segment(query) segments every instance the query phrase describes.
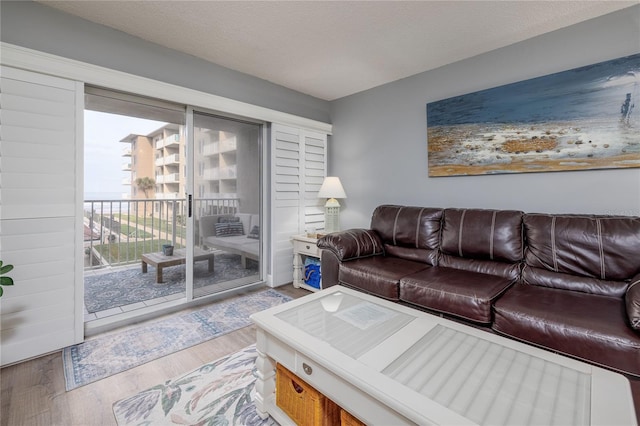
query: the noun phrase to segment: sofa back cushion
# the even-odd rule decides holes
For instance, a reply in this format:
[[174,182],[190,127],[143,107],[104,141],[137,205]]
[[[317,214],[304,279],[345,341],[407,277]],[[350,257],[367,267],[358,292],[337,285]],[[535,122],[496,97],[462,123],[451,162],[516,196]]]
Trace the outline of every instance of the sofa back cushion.
[[524,254],[524,244],[522,226],[522,220],[523,212],[506,210],[462,209],[444,209],[444,214],[442,230],[441,255],[439,265],[487,274],[496,275],[515,279],[519,278],[521,264]]
[[522,260],[524,247],[522,225],[522,219],[523,213],[519,211],[500,210],[464,209],[445,209],[442,233],[442,253],[463,258],[490,260],[515,263]]
[[567,289],[608,296],[623,297],[631,278],[640,273],[640,263],[637,258],[640,251],[640,218],[587,215],[570,215],[526,214],[523,219],[527,246],[523,279],[528,284]]
[[409,260],[418,261],[432,265],[436,264],[438,251],[442,213],[442,209],[391,205],[383,205],[376,208],[373,213],[370,228],[377,232],[384,246],[386,255],[398,257]]

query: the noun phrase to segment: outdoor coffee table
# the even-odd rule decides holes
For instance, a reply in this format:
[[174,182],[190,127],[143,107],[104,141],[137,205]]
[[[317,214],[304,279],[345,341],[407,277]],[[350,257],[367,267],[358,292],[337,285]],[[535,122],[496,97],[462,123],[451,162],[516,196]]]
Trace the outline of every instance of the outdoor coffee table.
[[488,424],[493,425],[519,425],[536,424],[637,425],[629,381],[622,375],[513,340],[339,286],[334,286],[319,292],[252,315],[257,328],[257,358],[256,407],[262,419],[270,415],[282,425],[294,424],[275,403],[275,364],[279,363],[357,418],[369,425],[435,424],[456,425]]
[[[163,280],[162,273],[163,268],[183,264],[186,262],[186,249],[178,249],[174,251],[172,256],[167,256],[160,252],[142,254],[141,258],[142,270],[143,273],[147,273],[147,265],[155,266],[156,270],[156,283],[162,283]],[[208,252],[196,247],[194,249],[194,262],[206,260],[208,261],[208,272],[214,272],[214,252]]]

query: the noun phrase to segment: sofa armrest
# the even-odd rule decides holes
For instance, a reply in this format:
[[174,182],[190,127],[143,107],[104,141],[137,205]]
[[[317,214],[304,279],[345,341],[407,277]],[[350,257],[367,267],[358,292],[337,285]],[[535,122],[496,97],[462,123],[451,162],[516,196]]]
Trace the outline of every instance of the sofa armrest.
[[632,328],[640,333],[640,273],[634,277],[625,294],[625,299],[627,314]]
[[219,215],[211,215],[209,216],[202,216],[199,221],[199,230],[200,236],[203,240],[208,237],[215,236],[215,225],[218,221]]
[[318,240],[317,246],[321,249],[332,251],[340,262],[344,261],[384,254],[384,249],[381,239],[375,231],[363,229],[353,229],[344,231],[332,233],[325,236]]
[[333,252],[329,250],[321,250],[321,268],[322,288],[327,288],[339,284],[339,268],[341,263]]

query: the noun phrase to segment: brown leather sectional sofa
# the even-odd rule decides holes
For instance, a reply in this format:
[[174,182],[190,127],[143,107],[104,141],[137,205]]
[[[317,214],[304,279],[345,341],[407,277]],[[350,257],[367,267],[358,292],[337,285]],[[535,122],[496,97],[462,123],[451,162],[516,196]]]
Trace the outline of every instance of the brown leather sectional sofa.
[[326,235],[317,242],[322,250],[322,273],[323,287],[340,284],[424,310],[430,311],[523,341],[638,377],[640,373],[640,218],[584,215],[530,214],[521,211],[414,207],[383,205],[374,210],[370,229],[353,229]]

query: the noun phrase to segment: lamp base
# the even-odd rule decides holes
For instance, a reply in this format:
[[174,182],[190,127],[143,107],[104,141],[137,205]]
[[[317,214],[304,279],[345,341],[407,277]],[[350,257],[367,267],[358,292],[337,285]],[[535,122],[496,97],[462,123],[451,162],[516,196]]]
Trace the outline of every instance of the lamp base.
[[340,206],[336,199],[329,199],[325,205],[325,232],[329,233],[336,232],[340,230]]

